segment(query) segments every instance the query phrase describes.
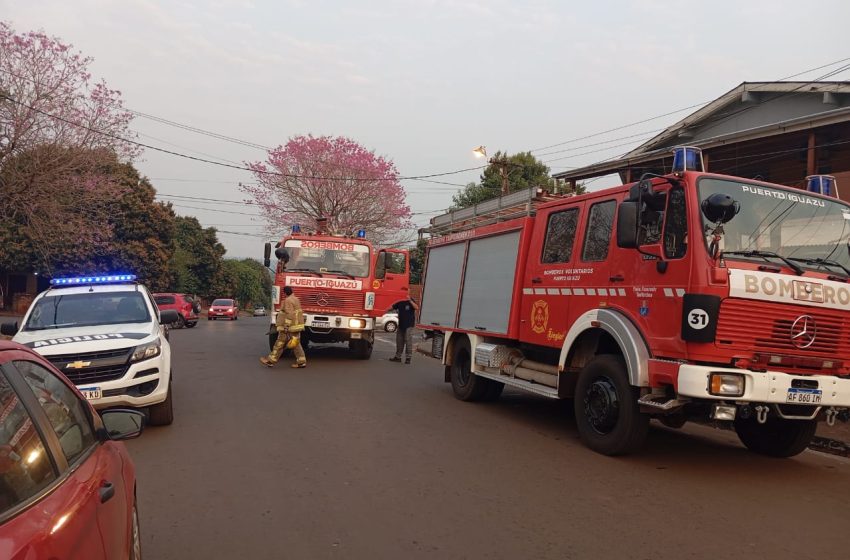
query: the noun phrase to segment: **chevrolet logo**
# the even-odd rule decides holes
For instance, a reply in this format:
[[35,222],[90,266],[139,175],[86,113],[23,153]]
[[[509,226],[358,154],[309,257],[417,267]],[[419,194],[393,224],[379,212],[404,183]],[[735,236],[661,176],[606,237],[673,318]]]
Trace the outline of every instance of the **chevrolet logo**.
[[76,362],[68,363],[65,367],[65,369],[81,369],[87,367],[91,365],[91,361],[74,361]]

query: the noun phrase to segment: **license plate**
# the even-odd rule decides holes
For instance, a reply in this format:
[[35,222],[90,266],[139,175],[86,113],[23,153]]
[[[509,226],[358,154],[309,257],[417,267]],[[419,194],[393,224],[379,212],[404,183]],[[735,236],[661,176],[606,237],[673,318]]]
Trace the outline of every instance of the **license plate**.
[[91,388],[79,388],[80,391],[87,400],[96,400],[102,398],[102,392],[101,388],[95,387]]
[[786,403],[805,404],[817,404],[821,403],[822,397],[822,390],[818,389],[791,388],[787,390]]
[[354,332],[356,333],[351,333],[351,339],[361,339],[362,337],[361,333],[358,333]]
[[312,327],[323,328],[330,328],[330,324],[329,322],[317,321],[313,321],[311,324]]

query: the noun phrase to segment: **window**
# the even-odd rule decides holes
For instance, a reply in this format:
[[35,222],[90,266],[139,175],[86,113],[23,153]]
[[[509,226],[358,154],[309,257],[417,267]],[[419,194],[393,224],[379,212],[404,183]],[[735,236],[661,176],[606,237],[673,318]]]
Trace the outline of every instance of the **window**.
[[578,209],[572,209],[551,214],[548,221],[542,257],[542,263],[564,263],[570,261],[578,220]]
[[224,307],[230,307],[234,305],[234,300],[228,299],[217,299],[212,302],[211,306]]
[[167,305],[175,303],[175,298],[172,296],[156,296],[154,297],[156,305]]
[[687,219],[685,199],[685,194],[683,189],[679,187],[675,187],[669,191],[665,225],[664,226],[664,247],[665,257],[673,259],[681,258],[685,255],[687,247]]
[[590,209],[584,243],[582,257],[582,261],[602,261],[606,259],[608,254],[616,204],[614,200],[611,200],[594,204]]
[[0,515],[38,494],[57,477],[44,444],[27,411],[5,378],[0,373],[0,441]]
[[104,325],[124,323],[145,323],[151,320],[144,297],[139,291],[115,292],[64,293],[59,290],[54,292],[48,292],[34,303],[23,330],[32,331],[74,326],[74,327]]
[[387,272],[394,274],[404,274],[405,270],[406,270],[405,255],[401,253],[387,253]]
[[82,402],[70,388],[50,371],[37,363],[26,361],[17,361],[13,363],[31,388],[46,414],[60,442],[68,463],[72,464],[86,452],[95,442],[92,428]]

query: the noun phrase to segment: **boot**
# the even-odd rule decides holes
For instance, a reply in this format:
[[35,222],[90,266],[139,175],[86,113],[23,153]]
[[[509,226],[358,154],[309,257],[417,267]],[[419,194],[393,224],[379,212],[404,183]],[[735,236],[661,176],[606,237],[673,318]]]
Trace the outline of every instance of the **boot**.
[[274,363],[270,361],[267,357],[264,356],[259,358],[260,362],[265,366],[270,368],[274,366]]

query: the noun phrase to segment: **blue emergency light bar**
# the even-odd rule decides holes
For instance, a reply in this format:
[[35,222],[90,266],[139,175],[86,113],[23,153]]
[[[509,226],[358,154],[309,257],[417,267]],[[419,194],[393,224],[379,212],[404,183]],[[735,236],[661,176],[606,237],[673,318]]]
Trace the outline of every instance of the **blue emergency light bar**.
[[365,239],[366,237],[366,230],[364,229],[359,229],[356,234],[357,239],[358,238]]
[[811,175],[806,177],[807,191],[838,198],[837,186],[835,177],[830,175]]
[[295,234],[301,232],[301,228],[300,225],[296,224],[293,224],[291,228],[291,233]]
[[677,173],[687,171],[703,171],[704,167],[702,153],[700,149],[695,147],[684,146],[682,147],[677,147],[672,150],[673,154],[673,159],[672,172]]
[[121,275],[91,276],[83,277],[55,278],[50,280],[50,284],[54,286],[64,286],[98,284],[120,283],[136,281],[137,276],[130,274],[123,274]]

